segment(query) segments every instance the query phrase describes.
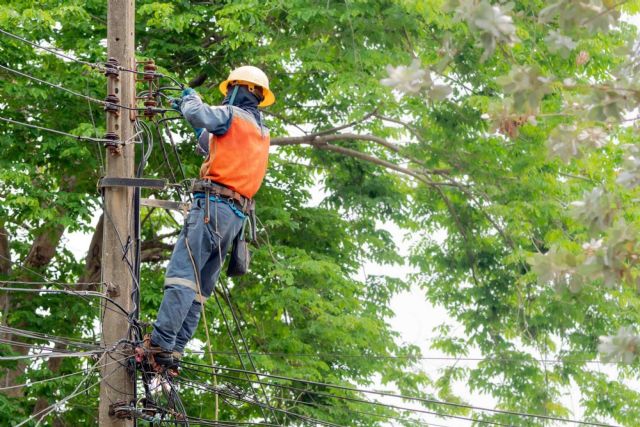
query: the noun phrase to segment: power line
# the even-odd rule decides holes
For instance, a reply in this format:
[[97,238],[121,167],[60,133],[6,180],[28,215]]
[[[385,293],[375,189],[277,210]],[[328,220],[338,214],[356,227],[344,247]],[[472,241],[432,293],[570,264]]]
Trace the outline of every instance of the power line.
[[92,291],[77,291],[69,289],[70,290],[46,289],[39,289],[17,288],[0,287],[0,291],[11,292],[19,292],[49,294],[62,294],[76,296],[81,297],[85,297],[89,296],[98,297],[106,300],[110,302],[120,310],[125,316],[129,316],[129,312],[119,304],[105,294],[103,293]]
[[8,36],[28,44],[39,49],[46,51],[60,57],[89,66],[93,68],[98,68],[99,66],[98,64],[85,61],[69,56],[51,48],[48,48],[35,43],[15,34],[9,32],[5,30],[0,28],[0,33]]
[[[69,338],[45,334],[43,333],[24,330],[7,326],[0,326],[0,332],[11,335],[20,336],[27,338],[44,340],[71,346],[75,346],[85,348],[95,349],[102,348],[97,343],[91,342],[89,340],[85,340],[85,342],[77,341],[73,341]],[[80,340],[83,338],[74,338]]]
[[[0,33],[30,45],[36,48],[46,51],[62,58],[82,64],[103,72],[108,68],[105,65],[97,63],[81,60],[62,53],[54,49],[40,45],[22,37],[0,28]],[[155,74],[160,77],[169,79],[176,84],[182,89],[184,88],[184,84],[180,82],[176,79],[166,74],[156,72]],[[115,67],[120,71],[138,74],[145,74],[143,71],[133,70],[120,66]]]
[[0,117],[0,120],[10,123],[53,133],[75,139],[79,141],[85,141],[97,143],[102,143],[117,144],[122,142],[107,139],[95,138],[91,137],[79,136],[53,129],[31,124],[18,121],[11,119]]
[[[0,391],[4,391],[16,388],[29,387],[33,386],[33,385],[45,383],[58,380],[65,378],[82,374],[86,374],[86,369],[78,371],[53,377],[41,380],[33,381],[27,383],[16,385],[9,386],[5,387],[0,387]],[[122,359],[120,360],[114,360],[105,364],[108,365],[120,362]]]
[[[347,396],[340,396],[313,390],[297,387],[267,382],[262,382],[258,380],[250,380],[251,382],[260,383],[277,388],[290,390],[334,399],[379,406],[401,411],[407,411],[437,416],[441,417],[458,419],[477,422],[484,424],[502,427],[513,427],[496,421],[491,421],[471,418],[452,414],[447,414],[420,408],[412,408],[391,404],[368,400]],[[248,381],[240,377],[233,377],[217,373],[219,377],[237,380]],[[194,370],[197,372],[202,372],[204,371]],[[191,370],[191,368],[184,368]]]
[[95,350],[97,351],[75,352],[56,352],[33,354],[29,355],[9,356],[0,356],[0,361],[10,361],[32,359],[45,358],[49,357],[54,358],[79,357],[87,357],[95,355],[103,352],[103,350]]
[[[195,382],[191,381],[191,386],[204,390],[213,392],[237,400],[264,408],[270,406],[255,400],[239,396],[229,391],[225,391],[223,387],[213,387]],[[340,425],[299,414],[283,409],[273,407],[269,407],[270,410],[276,411],[287,415],[296,417],[304,421],[311,422],[324,425],[328,427],[345,427]],[[188,382],[179,377],[175,378],[182,383]]]
[[[147,107],[131,107],[116,103],[106,101],[95,98],[75,91],[67,88],[59,84],[55,84],[17,70],[1,65],[0,68],[48,86],[87,100],[91,102],[109,107],[116,107],[131,111],[147,110]],[[153,111],[170,111],[165,109],[160,109],[154,108]]]
[[[321,358],[346,358],[379,359],[405,360],[414,361],[448,361],[457,362],[464,361],[473,362],[496,361],[513,361],[518,359],[514,357],[457,357],[435,356],[402,356],[392,355],[358,354],[326,353],[323,352],[313,353],[263,352],[251,352],[251,356],[262,356],[290,358],[298,357]],[[556,364],[578,363],[593,364],[618,364],[622,362],[607,362],[591,359],[573,359],[569,360],[553,359],[520,359],[523,361],[533,361],[541,363]],[[214,351],[213,354],[224,355],[234,355],[235,353],[228,351]],[[204,354],[204,351],[190,351],[191,354]]]
[[0,280],[0,284],[19,285],[34,285],[38,286],[49,285],[65,287],[80,286],[88,287],[93,286],[102,286],[107,284],[104,282],[83,282],[69,283],[48,281],[42,282],[26,281],[4,280]]
[[302,383],[354,392],[365,393],[416,401],[424,403],[476,410],[490,412],[499,414],[542,419],[554,421],[559,421],[583,425],[606,427],[617,427],[612,425],[600,423],[569,419],[539,414],[535,414],[481,407],[472,405],[404,395],[389,392],[370,390],[358,388],[307,380],[293,378],[279,375],[259,373],[240,369],[223,367],[214,365],[212,366],[184,361],[180,363],[191,365],[224,370],[232,372],[253,374],[254,375]]

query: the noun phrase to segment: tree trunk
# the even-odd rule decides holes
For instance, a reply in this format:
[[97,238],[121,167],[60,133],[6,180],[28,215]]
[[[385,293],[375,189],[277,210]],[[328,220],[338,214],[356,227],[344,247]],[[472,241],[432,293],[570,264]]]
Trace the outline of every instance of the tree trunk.
[[[35,239],[23,264],[26,273],[20,276],[20,280],[30,279],[31,275],[27,269],[34,270],[39,269],[49,264],[55,255],[57,246],[64,231],[64,227],[60,225],[56,225],[52,227],[46,227],[42,229],[40,234]],[[3,386],[12,386],[18,384],[18,378],[23,374],[27,364],[23,362],[19,362],[15,369],[5,371]],[[10,296],[6,295],[4,303],[3,318],[5,320],[11,310],[19,308],[19,304],[12,308]],[[20,397],[23,393],[22,388],[14,388],[3,392],[9,397]],[[20,355],[26,355],[29,351],[29,347],[15,346],[11,346],[12,350]],[[24,328],[29,325],[23,322],[20,322],[14,326],[20,328]],[[21,298],[32,299],[32,295],[28,295]],[[8,334],[7,339],[12,339],[12,335]]]

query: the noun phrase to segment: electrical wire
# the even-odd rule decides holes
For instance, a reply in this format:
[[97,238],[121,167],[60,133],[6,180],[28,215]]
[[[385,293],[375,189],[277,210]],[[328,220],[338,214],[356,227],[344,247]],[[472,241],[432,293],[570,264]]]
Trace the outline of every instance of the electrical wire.
[[[504,362],[511,362],[520,360],[524,362],[533,361],[541,363],[550,364],[620,364],[624,362],[608,361],[603,361],[591,359],[572,359],[568,360],[556,359],[521,359],[513,357],[503,357],[499,356],[493,357],[457,357],[435,356],[409,356],[361,354],[325,353],[326,352],[308,353],[266,352],[251,352],[252,356],[280,357],[285,358],[323,358],[327,359],[332,358],[342,358],[349,359],[353,358],[368,359],[386,359],[416,361],[450,361],[455,363],[462,362],[485,362],[489,361]],[[213,354],[220,355],[234,355],[234,353],[229,351],[214,351]],[[191,350],[190,354],[203,354],[203,351]]]
[[[378,406],[400,411],[406,411],[430,415],[447,418],[451,418],[469,421],[478,422],[487,425],[492,425],[500,427],[511,427],[513,426],[494,421],[483,420],[457,415],[444,413],[418,408],[412,408],[391,404],[367,400],[359,398],[346,396],[340,396],[323,392],[286,385],[267,382],[262,382],[258,380],[251,380],[252,382],[259,383],[269,386],[322,397],[365,404]],[[233,377],[218,373],[218,377],[236,380],[247,381],[242,377]]]
[[103,352],[103,350],[94,350],[96,351],[76,352],[59,352],[43,353],[27,355],[11,356],[0,356],[0,361],[9,361],[22,360],[44,358],[49,358],[47,357],[56,358],[79,357],[88,357]]
[[33,414],[23,421],[14,427],[19,427],[38,417],[38,420],[36,426],[39,425],[42,420],[62,404],[70,400],[74,397],[85,392],[101,383],[102,379],[107,378],[115,373],[115,371],[96,382],[85,388],[80,390],[83,384],[90,378],[92,373],[96,370],[97,367],[101,366],[102,360],[106,353],[104,353],[96,363],[90,368],[85,377],[76,387],[73,392],[62,399],[52,404],[38,412]]
[[[15,385],[4,387],[0,387],[0,391],[4,391],[16,388],[29,387],[34,385],[39,384],[55,381],[65,378],[82,374],[86,374],[86,369],[78,371],[53,377],[41,380],[33,381],[28,382],[23,384]],[[111,365],[120,361],[112,361],[105,364],[104,366]]]
[[0,117],[0,120],[10,123],[27,127],[45,131],[68,137],[80,141],[84,141],[98,143],[119,144],[123,144],[122,142],[101,138],[95,138],[91,137],[79,136],[53,129],[31,124],[22,122],[16,120],[10,119],[4,117]]
[[90,296],[97,297],[104,299],[110,302],[115,306],[126,316],[130,315],[123,307],[105,294],[99,292],[89,291],[77,291],[70,289],[66,290],[50,289],[38,289],[16,288],[0,287],[0,291],[11,292],[42,293],[40,294],[62,294],[76,296],[80,297],[86,300],[84,297]]
[[558,421],[583,425],[603,427],[618,427],[608,424],[569,419],[539,414],[534,414],[483,407],[465,404],[425,398],[404,395],[383,391],[370,390],[359,388],[299,379],[279,375],[259,373],[243,369],[229,368],[216,365],[212,366],[185,361],[181,361],[182,364],[198,366],[239,373],[245,373],[265,377],[303,383],[318,386],[325,387],[347,391],[377,395],[415,401],[428,404],[440,405],[467,409],[490,412],[499,414],[542,419],[552,421]]
[[[232,314],[233,320],[240,337],[243,346],[247,357],[253,370],[258,371],[252,357],[251,356],[247,341],[244,335],[237,315],[233,305],[230,299],[229,291],[224,282],[220,281],[222,288],[223,286],[222,293],[224,298]],[[269,404],[266,391],[263,385],[259,385],[265,397],[267,404]],[[214,284],[214,294],[215,296],[217,286]],[[220,243],[219,241],[219,252],[221,252]],[[222,265],[222,260],[220,260],[220,265]],[[216,295],[216,302],[218,299]],[[216,211],[217,213],[217,206]],[[244,370],[244,364],[243,367]]]
[[[87,100],[94,103],[102,105],[106,107],[117,107],[125,110],[134,111],[148,110],[148,107],[131,107],[98,99],[67,88],[59,84],[55,84],[38,78],[6,66],[0,65],[0,68],[19,75],[48,86]],[[163,111],[162,109],[150,108],[155,112],[159,112]],[[165,111],[171,111],[170,109]]]
[[[293,416],[309,423],[314,423],[324,425],[328,427],[346,427],[341,425],[318,419],[299,414],[286,410],[274,407],[252,399],[242,397],[228,391],[224,390],[224,387],[215,388],[202,384],[197,384],[191,383],[191,386],[204,390],[211,391],[225,396],[234,400],[238,400],[250,404],[282,413],[288,416]],[[185,383],[187,382],[179,377],[177,377],[178,382]]]
[[9,32],[1,28],[0,29],[0,33],[8,36],[28,44],[39,49],[46,51],[60,57],[89,66],[95,68],[99,65],[85,61],[66,55],[51,48],[48,48],[35,43],[15,34]]
[[[96,343],[85,340],[85,342],[79,341],[74,341],[66,337],[56,336],[38,332],[29,331],[2,325],[0,325],[0,332],[6,334],[21,336],[25,338],[38,339],[71,346],[78,346],[76,347],[96,349],[101,347]],[[75,339],[81,339],[80,337]]]
[[[62,53],[56,50],[40,45],[15,34],[0,28],[0,33],[30,45],[34,47],[48,52],[65,59],[85,65],[102,72],[106,71],[107,67],[105,65],[78,59]],[[174,78],[168,75],[161,73],[154,73],[159,77],[168,79],[179,86],[182,89],[186,86]],[[117,65],[119,66],[114,67],[120,71],[131,73],[145,75],[144,71],[133,70]]]
[[53,281],[49,282],[20,281],[10,280],[0,280],[0,284],[17,285],[34,285],[39,286],[48,285],[65,287],[80,286],[87,287],[98,286],[102,286],[106,285],[106,282],[78,282],[74,283],[54,282]]

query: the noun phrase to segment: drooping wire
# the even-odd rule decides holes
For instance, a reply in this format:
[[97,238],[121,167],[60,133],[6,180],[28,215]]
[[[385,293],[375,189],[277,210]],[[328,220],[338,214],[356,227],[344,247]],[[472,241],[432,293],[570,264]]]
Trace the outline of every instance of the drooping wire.
[[[583,425],[606,427],[617,427],[609,424],[584,421],[551,416],[539,414],[535,414],[489,408],[454,402],[398,394],[390,392],[364,389],[360,388],[320,382],[272,374],[267,374],[251,371],[244,369],[231,368],[214,365],[213,368],[225,371],[248,374],[259,376],[295,382],[299,382],[312,385],[353,392],[378,395],[380,396],[391,397],[419,402],[429,404],[446,406],[488,412],[505,415],[542,419],[552,421],[558,421]],[[182,361],[183,365],[189,365],[210,368],[212,366],[186,361]]]
[[[346,396],[340,396],[324,392],[287,385],[257,380],[249,380],[255,383],[261,383],[267,386],[308,394],[316,396],[329,398],[342,401],[346,401],[371,405],[377,406],[400,411],[406,411],[449,418],[465,420],[477,422],[489,425],[493,425],[501,427],[512,427],[511,425],[507,425],[499,422],[476,419],[452,414],[447,414],[420,408],[413,408],[375,401],[372,401],[354,397]],[[222,378],[234,380],[248,381],[241,377],[234,377],[222,374],[217,374]],[[203,372],[196,369],[195,372]]]
[[[512,426],[493,421],[488,421],[471,418],[450,414],[441,413],[420,408],[412,408],[375,401],[368,400],[347,396],[340,396],[310,389],[297,387],[288,385],[262,381],[258,380],[250,380],[256,384],[261,383],[267,386],[306,394],[338,400],[364,404],[378,406],[399,411],[405,411],[423,414],[440,416],[447,418],[452,418],[477,422],[492,425],[508,427]],[[241,377],[233,377],[229,375],[217,374],[222,378],[233,380],[248,381]],[[202,372],[198,370],[193,370],[187,367],[187,371]]]
[[[214,388],[205,384],[199,384],[190,382],[191,386],[203,390],[213,391],[232,399],[247,403],[281,413],[287,416],[295,417],[307,423],[314,423],[310,425],[318,425],[318,424],[330,427],[346,427],[334,423],[310,417],[283,409],[264,404],[256,399],[254,400],[240,396],[227,390],[223,387]],[[184,383],[188,383],[188,380],[177,377],[178,382]]]
[[[247,341],[244,334],[240,323],[234,307],[230,299],[230,294],[228,289],[226,285],[223,281],[219,280],[223,288],[221,293],[222,293],[229,308],[232,314],[233,320],[237,330],[240,336],[245,352],[244,354],[246,355],[253,370],[257,372],[257,369],[250,352]],[[267,393],[263,385],[259,385],[264,395],[267,402],[268,403]],[[214,295],[216,290],[214,285]],[[218,299],[216,295],[216,302]],[[220,311],[223,311],[222,307]],[[242,364],[244,370],[244,364]]]
[[16,120],[10,119],[4,117],[0,117],[0,120],[17,125],[23,126],[36,129],[45,131],[68,137],[80,141],[84,141],[105,144],[103,143],[115,144],[122,143],[122,142],[99,138],[80,136],[75,135],[61,131],[53,129],[27,123],[21,122]]
[[41,340],[57,343],[69,346],[73,346],[82,348],[95,349],[101,348],[99,344],[87,339],[83,341],[76,341],[84,339],[80,338],[75,338],[71,339],[67,337],[56,336],[39,332],[30,331],[12,327],[0,325],[0,331],[1,333],[19,336],[26,338]]
[[145,110],[147,107],[131,107],[120,104],[109,102],[95,98],[67,88],[61,85],[52,83],[38,78],[33,76],[0,64],[0,68],[13,73],[19,75],[37,82],[62,91],[66,92],[70,94],[87,100],[94,103],[110,107],[116,107],[121,108],[127,110],[134,111]]
[[123,308],[123,307],[105,294],[103,293],[92,291],[78,291],[70,289],[66,290],[54,289],[40,289],[18,288],[0,287],[0,292],[24,292],[29,293],[52,294],[62,294],[76,296],[80,297],[86,300],[87,299],[83,297],[90,297],[90,296],[102,298],[110,302],[120,310],[126,315],[130,314]]
[[[105,65],[86,61],[78,59],[62,53],[56,50],[40,45],[15,34],[0,28],[0,33],[42,50],[46,51],[62,58],[88,66],[91,68],[104,72],[106,69]],[[160,77],[169,79],[176,84],[182,89],[183,89],[185,85],[174,78],[168,75],[161,73],[155,73]],[[120,66],[115,67],[120,71],[138,74],[144,74],[143,71],[127,69],[127,68]]]
[[88,371],[85,377],[76,387],[72,393],[32,415],[15,426],[16,427],[20,427],[37,418],[38,420],[36,426],[47,416],[56,409],[76,396],[86,392],[97,385],[100,384],[102,380],[115,373],[115,371],[103,378],[84,388],[80,389],[91,377],[93,372],[102,364],[102,360],[106,354],[106,351]]

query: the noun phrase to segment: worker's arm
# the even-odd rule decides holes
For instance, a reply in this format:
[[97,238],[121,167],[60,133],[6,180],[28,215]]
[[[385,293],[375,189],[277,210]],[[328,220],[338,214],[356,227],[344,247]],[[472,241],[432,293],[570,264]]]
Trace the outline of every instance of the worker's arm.
[[196,148],[196,153],[206,156],[209,154],[209,147],[210,133],[206,129],[202,129],[202,132],[198,134],[198,129],[196,129],[196,133],[198,137],[198,144]]
[[222,135],[226,133],[229,128],[231,120],[231,113],[229,108],[225,107],[214,107],[204,104],[195,91],[186,89],[182,99],[181,108],[182,113],[185,118],[195,129],[202,128],[206,129],[210,133],[216,135]]

